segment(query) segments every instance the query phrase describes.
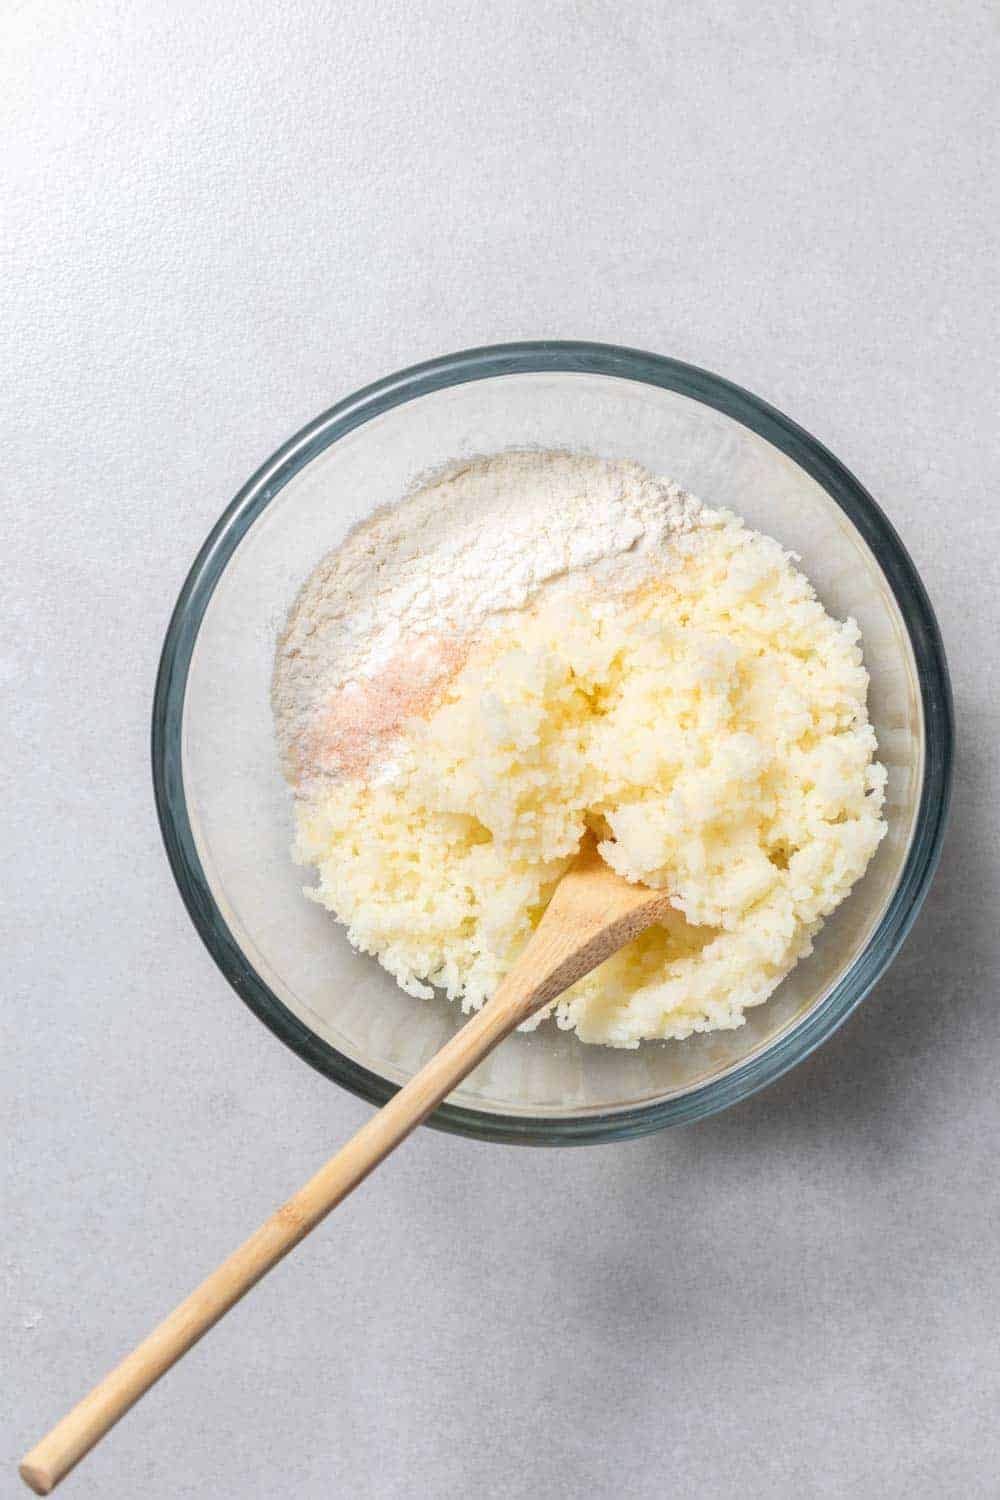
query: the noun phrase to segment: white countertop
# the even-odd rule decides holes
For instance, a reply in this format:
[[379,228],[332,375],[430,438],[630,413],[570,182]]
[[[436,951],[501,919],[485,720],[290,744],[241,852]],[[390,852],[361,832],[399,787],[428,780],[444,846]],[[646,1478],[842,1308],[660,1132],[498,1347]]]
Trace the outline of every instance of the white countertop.
[[938,879],[903,953],[869,1000],[823,1050],[767,1092],[706,1123],[618,1146],[546,1153],[482,1145],[424,1130],[159,1386],[66,1483],[67,1496],[469,1500],[996,1496],[1000,1463],[999,1088],[997,339],[996,27],[986,4],[667,7],[656,3],[364,4],[26,1],[4,16],[14,55],[4,71],[3,521],[5,856],[6,1319],[13,1346],[3,1430],[4,1495],[18,1455],[369,1113],[282,1047],[232,994],[195,937],[162,854],[150,789],[147,725],[160,642],[178,589],[202,538],[240,483],[287,435],[344,394],[407,363],[474,344],[547,335],[628,343],[704,364],[767,398],[825,441],[879,498],[909,547],[937,609],[952,667],[960,738],[953,818]]

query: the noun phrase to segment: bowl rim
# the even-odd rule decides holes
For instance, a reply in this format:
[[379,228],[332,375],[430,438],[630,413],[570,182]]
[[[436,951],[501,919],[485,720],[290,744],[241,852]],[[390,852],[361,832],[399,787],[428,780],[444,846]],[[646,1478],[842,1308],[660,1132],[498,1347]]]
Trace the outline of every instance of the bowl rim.
[[954,724],[950,680],[939,628],[924,586],[895,529],[871,495],[825,446],[767,402],[716,374],[672,358],[630,348],[589,342],[544,340],[469,349],[411,366],[365,387],[329,408],[279,447],[238,492],[211,531],[189,571],[172,614],[161,653],[152,712],[151,755],[156,808],[167,856],[182,899],[201,939],[232,988],[270,1030],[321,1073],[370,1102],[381,1106],[398,1086],[341,1053],[309,1029],[270,989],[240,948],[215,901],[198,856],[184,794],[182,760],[183,713],[188,673],[200,626],[219,578],[245,534],[288,481],[316,456],[351,431],[396,406],[453,385],[513,374],[542,373],[594,374],[622,378],[670,390],[710,406],[752,430],[804,469],[845,513],[875,554],[899,608],[914,652],[924,719],[924,773],[913,837],[897,886],[866,946],[827,996],[774,1042],[721,1077],[680,1095],[623,1110],[559,1117],[499,1114],[445,1102],[427,1121],[431,1126],[481,1139],[526,1144],[584,1144],[637,1137],[670,1125],[705,1118],[770,1084],[826,1040],[864,998],[892,960],[915,919],[937,866],[948,812],[954,750]]

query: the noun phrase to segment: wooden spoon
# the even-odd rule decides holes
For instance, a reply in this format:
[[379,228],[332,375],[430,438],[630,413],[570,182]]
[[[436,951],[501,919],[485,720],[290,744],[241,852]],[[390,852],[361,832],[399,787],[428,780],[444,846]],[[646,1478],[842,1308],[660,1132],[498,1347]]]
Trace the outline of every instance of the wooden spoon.
[[664,914],[668,905],[667,893],[628,883],[603,863],[589,835],[576,860],[561,880],[534,934],[493,998],[295,1195],[288,1200],[36,1445],[20,1464],[20,1475],[37,1494],[46,1495],[160,1377],[249,1290],[363,1180],[510,1032]]

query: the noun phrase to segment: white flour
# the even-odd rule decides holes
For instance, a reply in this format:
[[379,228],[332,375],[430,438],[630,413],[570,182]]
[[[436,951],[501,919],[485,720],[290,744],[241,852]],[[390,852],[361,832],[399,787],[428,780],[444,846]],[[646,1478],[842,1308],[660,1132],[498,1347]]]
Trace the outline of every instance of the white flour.
[[451,468],[396,506],[378,511],[314,570],[294,606],[277,650],[272,700],[287,774],[301,795],[309,795],[333,776],[368,774],[389,756],[395,732],[406,717],[431,709],[447,679],[461,666],[467,644],[492,616],[523,607],[561,579],[586,573],[627,590],[663,563],[671,535],[692,529],[703,512],[698,502],[671,482],[656,477],[637,464],[562,453],[513,452]]

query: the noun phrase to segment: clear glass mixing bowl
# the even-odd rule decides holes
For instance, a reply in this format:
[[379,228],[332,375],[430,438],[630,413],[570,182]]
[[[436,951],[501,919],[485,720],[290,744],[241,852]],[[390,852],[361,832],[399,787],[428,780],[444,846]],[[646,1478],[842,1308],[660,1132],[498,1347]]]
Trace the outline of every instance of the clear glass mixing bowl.
[[197,930],[235,990],[272,1031],[321,1072],[373,1102],[382,1102],[435,1052],[463,1021],[456,1005],[407,997],[375,962],[354,952],[331,917],[301,895],[304,873],[290,862],[291,807],[273,744],[268,691],[275,639],[294,594],[319,558],[375,507],[398,498],[419,474],[457,458],[516,448],[563,448],[637,460],[717,506],[728,506],[796,552],[830,612],[859,620],[871,681],[870,708],[889,775],[886,838],[866,876],[821,932],[814,953],[740,1029],[622,1051],[586,1045],[551,1025],[507,1040],[437,1112],[430,1123],[480,1137],[534,1143],[574,1143],[626,1137],[709,1114],[773,1080],[822,1042],[863,998],[892,958],[919,907],[936,864],[947,807],[953,736],[948,676],[938,629],[924,589],[898,537],[871,497],[831,454],[795,424],[750,394],[703,370],[638,351],[590,344],[544,342],[473,350],[426,363],[379,382],[340,403],[286,443],[251,479],[222,516],[192,566],[167,632],[153,707],[153,769],[158,811],[171,866]]

